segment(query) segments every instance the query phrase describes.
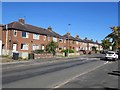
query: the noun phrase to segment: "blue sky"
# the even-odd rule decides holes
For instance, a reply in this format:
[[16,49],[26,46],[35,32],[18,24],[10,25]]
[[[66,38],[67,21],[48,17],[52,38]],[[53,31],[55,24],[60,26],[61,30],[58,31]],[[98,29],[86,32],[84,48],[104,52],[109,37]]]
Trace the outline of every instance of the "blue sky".
[[[58,33],[62,35],[66,34],[68,31],[70,32],[72,36],[76,36],[77,33],[79,35],[81,39],[85,39],[83,38],[88,37],[88,39],[98,40],[100,42],[105,36],[111,32],[111,30],[109,27],[118,25],[118,3],[116,2],[75,2],[77,3],[69,2],[33,2],[18,2],[14,3],[10,2],[3,2],[2,5],[2,24],[6,24],[11,22],[13,21],[17,21],[19,17],[20,18],[25,18],[26,22],[26,23],[34,25],[40,27],[47,28],[48,26],[52,26],[53,30]],[[72,24],[71,25],[69,29],[68,24]]]

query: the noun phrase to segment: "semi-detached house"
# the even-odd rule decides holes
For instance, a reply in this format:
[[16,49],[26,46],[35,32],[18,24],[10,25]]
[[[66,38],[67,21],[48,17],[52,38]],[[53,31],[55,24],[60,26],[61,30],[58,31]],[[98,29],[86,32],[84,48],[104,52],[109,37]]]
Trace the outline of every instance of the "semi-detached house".
[[3,25],[0,24],[0,55],[2,55],[2,31]]
[[48,27],[47,29],[35,26],[28,24],[26,24],[24,19],[20,19],[17,21],[15,21],[8,24],[4,25],[3,29],[2,46],[2,54],[12,55],[13,52],[19,52],[19,56],[22,57],[28,57],[28,53],[29,53],[34,50],[38,49],[45,50],[46,46],[49,42],[53,40],[54,42],[58,42],[58,49],[57,47],[56,51],[59,52],[63,49],[72,49],[76,52],[78,52],[80,50],[91,50],[92,45],[93,46],[96,46],[99,51],[100,49],[100,44],[87,39],[81,40],[77,34],[76,37],[71,36],[70,33],[68,33],[62,36],[59,34],[53,31],[51,27]]
[[[24,19],[19,19],[19,21],[12,22],[6,25],[5,26],[3,29],[3,54],[9,54],[9,55],[13,53],[11,52],[15,52],[17,51],[19,52],[21,57],[26,57],[28,54],[29,53],[34,50],[38,49],[45,50],[45,47],[47,43],[53,40],[54,42],[58,42],[59,44],[60,40],[58,39],[62,39],[62,36],[53,31],[51,27],[48,27],[48,29],[43,29],[45,28],[38,27],[28,24],[25,23]],[[59,47],[57,50],[58,52]]]

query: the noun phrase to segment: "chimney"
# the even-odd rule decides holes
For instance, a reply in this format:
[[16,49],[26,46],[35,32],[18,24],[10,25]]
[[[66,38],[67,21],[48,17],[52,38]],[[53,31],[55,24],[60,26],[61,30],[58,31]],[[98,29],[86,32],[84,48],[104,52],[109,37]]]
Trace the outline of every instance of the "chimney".
[[98,40],[96,40],[96,43],[98,43]]
[[87,37],[85,37],[85,40],[87,40]]
[[90,40],[93,41],[93,39]]
[[76,35],[76,39],[79,39],[79,35]]
[[67,32],[67,35],[70,36],[70,32]]
[[21,17],[18,21],[23,24],[25,24],[25,20],[22,18]]
[[48,31],[52,32],[50,31],[52,31],[52,27],[50,26],[48,27]]

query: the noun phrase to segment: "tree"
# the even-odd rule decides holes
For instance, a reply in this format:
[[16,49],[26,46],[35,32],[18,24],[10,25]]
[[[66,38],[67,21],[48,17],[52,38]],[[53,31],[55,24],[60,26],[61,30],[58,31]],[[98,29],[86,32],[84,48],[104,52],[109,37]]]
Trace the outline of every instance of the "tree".
[[46,51],[53,54],[54,56],[56,52],[56,48],[58,47],[58,44],[56,42],[52,41],[46,45]]
[[92,46],[92,51],[96,51],[96,47],[94,46]]
[[104,49],[106,50],[107,48],[108,50],[111,45],[111,41],[110,43],[109,39],[105,39],[103,40],[102,41],[101,45],[103,48]]
[[112,27],[109,27],[112,29],[112,33],[111,33],[104,38],[108,39],[111,39],[112,41],[112,46],[113,50],[119,49],[120,47],[120,26],[116,26]]

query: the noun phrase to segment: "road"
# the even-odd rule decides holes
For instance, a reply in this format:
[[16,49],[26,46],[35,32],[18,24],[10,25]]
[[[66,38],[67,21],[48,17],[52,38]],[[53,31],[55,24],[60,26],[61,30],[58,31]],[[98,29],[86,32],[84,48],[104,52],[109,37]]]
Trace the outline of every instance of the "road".
[[[76,85],[72,83],[76,82],[76,80],[79,80],[80,84],[78,88],[85,87],[91,87],[89,85],[90,81],[94,80],[92,81],[95,83],[99,83],[99,80],[93,78],[98,78],[98,77],[102,79],[107,78],[107,76],[104,76],[104,73],[112,72],[112,70],[114,71],[116,70],[117,72],[118,68],[117,65],[114,65],[118,63],[117,61],[115,62],[109,62],[101,60],[99,59],[101,58],[97,57],[101,55],[98,55],[93,57],[93,56],[81,58],[77,57],[78,58],[70,59],[62,60],[62,59],[47,63],[48,62],[41,63],[43,64],[39,63],[26,64],[22,66],[20,64],[18,68],[16,65],[13,65],[13,68],[10,64],[8,68],[6,64],[3,68],[3,73],[2,78],[3,88],[62,88],[60,87],[67,88],[76,87]],[[116,88],[118,87],[117,83],[118,77],[115,76],[115,80],[113,81],[112,82],[114,88]],[[84,80],[84,79],[88,80],[85,82],[83,82],[81,80],[85,81]],[[100,71],[103,70],[104,72]],[[87,84],[84,86],[85,83]],[[80,78],[81,76],[82,78],[82,79]],[[88,83],[86,83],[86,82],[88,81]],[[114,66],[116,67],[111,67]],[[92,80],[90,80],[91,78]],[[101,84],[103,84],[102,82]],[[108,75],[109,77],[109,74]],[[109,82],[109,79],[108,80]],[[97,81],[94,81],[95,80]],[[116,84],[113,84],[114,83]]]

